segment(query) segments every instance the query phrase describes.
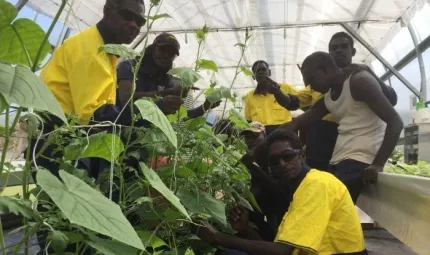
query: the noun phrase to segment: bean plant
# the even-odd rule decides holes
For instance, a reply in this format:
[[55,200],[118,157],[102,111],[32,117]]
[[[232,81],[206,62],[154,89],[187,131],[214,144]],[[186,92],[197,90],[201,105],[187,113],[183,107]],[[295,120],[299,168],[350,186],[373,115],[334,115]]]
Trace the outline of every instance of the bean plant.
[[[26,19],[16,19],[18,13],[14,6],[4,0],[0,0],[0,113],[5,115],[5,126],[0,129],[0,135],[5,139],[0,162],[0,179],[5,184],[15,168],[5,158],[12,134],[20,120],[25,120],[28,126],[29,142],[44,139],[44,144],[40,150],[34,152],[28,145],[22,177],[22,195],[0,196],[0,214],[12,213],[23,217],[22,226],[15,230],[24,232],[22,240],[7,248],[0,218],[0,243],[2,254],[16,254],[23,248],[25,254],[29,254],[29,239],[37,233],[45,233],[45,254],[214,254],[221,247],[213,247],[200,241],[190,230],[202,220],[208,220],[226,232],[232,232],[226,218],[226,209],[235,199],[251,209],[258,207],[249,189],[249,171],[238,161],[247,149],[240,137],[229,137],[221,132],[215,132],[207,125],[205,117],[189,119],[183,106],[175,115],[165,116],[150,99],[130,100],[130,105],[135,105],[139,111],[131,110],[133,120],[130,126],[121,126],[112,121],[86,126],[79,126],[73,116],[66,116],[52,93],[36,74],[51,49],[48,38],[68,1],[62,0],[59,10],[46,34],[34,21]],[[203,48],[210,28],[205,25],[194,32],[199,45],[195,63],[192,67],[181,67],[170,69],[169,74],[181,83],[183,88],[190,87],[202,78],[199,72],[219,72],[215,61],[202,58]],[[244,41],[236,45],[241,54],[231,85],[227,88],[212,82],[204,94],[211,103],[223,100],[235,102],[236,96],[230,91],[235,79],[240,73],[251,74],[241,63],[251,37],[246,30]],[[60,165],[58,177],[35,163],[49,145],[55,145],[60,156],[47,159]],[[104,45],[99,51],[114,54],[124,59],[144,55],[122,45]],[[46,113],[54,115],[62,120],[63,124],[50,133],[43,132],[44,125],[41,116]],[[147,26],[148,34],[157,19],[169,18],[168,14],[152,13],[161,1],[151,0]],[[227,116],[237,128],[246,128],[248,124],[236,110],[232,109]],[[106,162],[100,169],[87,169],[78,163],[86,159]],[[37,187],[30,190],[31,175],[36,175]],[[12,104],[18,106],[14,119],[10,117]],[[145,119],[149,125],[138,126],[136,120]],[[136,85],[136,73],[142,61],[138,61],[133,89]]]

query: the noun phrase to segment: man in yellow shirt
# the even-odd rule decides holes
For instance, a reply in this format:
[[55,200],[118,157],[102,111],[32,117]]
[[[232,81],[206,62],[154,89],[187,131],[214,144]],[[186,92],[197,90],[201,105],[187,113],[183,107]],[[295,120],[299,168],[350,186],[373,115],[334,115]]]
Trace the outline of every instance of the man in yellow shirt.
[[[332,114],[328,114],[320,120],[316,121],[308,127],[307,133],[306,152],[306,161],[309,166],[315,168],[322,170],[327,170],[333,153],[338,134],[338,125],[335,118]],[[397,101],[397,96],[394,90],[386,85],[366,66],[362,65],[352,64],[352,59],[356,52],[353,39],[351,36],[344,32],[339,32],[333,35],[329,43],[329,53],[335,60],[337,66],[345,70],[346,73],[351,73],[352,71],[360,66],[364,66],[367,71],[371,72],[374,77],[377,78],[384,93],[393,106]],[[308,86],[303,89],[298,91],[296,95],[299,99],[301,108],[307,108],[316,103],[323,95],[319,92],[315,91]]]
[[257,88],[248,92],[244,99],[245,103],[245,118],[250,122],[256,121],[262,123],[266,128],[267,135],[269,134],[280,125],[292,120],[290,110],[297,110],[299,106],[298,100],[294,95],[296,92],[293,86],[285,83],[279,84],[270,79],[271,73],[269,66],[265,61],[259,60],[254,63],[252,67],[254,78],[257,82]]
[[239,231],[247,239],[240,238],[219,232],[206,222],[206,227],[199,227],[196,234],[204,241],[242,252],[230,252],[230,254],[262,254],[267,255],[276,254],[302,254],[306,255],[313,254],[325,255],[340,254],[349,254],[362,255],[367,254],[362,230],[358,214],[346,187],[334,176],[328,173],[309,168],[305,163],[302,154],[303,146],[295,133],[286,130],[278,129],[269,136],[266,141],[269,157],[269,164],[274,178],[287,190],[291,192],[292,199],[289,208],[280,225],[274,242],[267,242],[262,240],[257,231],[248,225],[247,211],[240,207],[235,208],[230,217],[232,227]]
[[116,67],[119,57],[98,51],[104,44],[128,44],[133,41],[146,21],[143,14],[145,10],[143,0],[107,0],[103,10],[104,14],[102,20],[95,25],[67,39],[55,52],[51,60],[42,71],[41,78],[57,98],[66,114],[76,115],[80,124],[87,124],[93,119],[100,121],[108,120],[114,121],[120,112],[115,108],[117,83],[116,74]]

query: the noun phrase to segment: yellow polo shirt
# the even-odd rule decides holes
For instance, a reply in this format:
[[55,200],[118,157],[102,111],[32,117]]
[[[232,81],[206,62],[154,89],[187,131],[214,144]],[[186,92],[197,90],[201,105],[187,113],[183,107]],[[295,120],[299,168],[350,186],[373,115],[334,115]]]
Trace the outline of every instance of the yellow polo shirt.
[[[323,97],[324,96],[320,93],[311,89],[309,85],[304,88],[304,89],[297,91],[296,95],[299,99],[300,103],[300,108],[310,107]],[[322,118],[324,120],[333,122],[337,123],[337,122],[335,118],[332,114],[328,114]]]
[[288,211],[284,217],[279,227],[275,242],[279,242],[287,244],[296,248],[292,254],[308,255],[312,254],[325,255],[361,252],[365,250],[365,243],[360,221],[359,217],[348,191],[344,184],[331,174],[317,170],[311,169],[299,186],[294,195]]
[[[255,89],[248,92],[244,99],[245,103],[245,118],[249,121],[257,121],[265,125],[278,125],[283,124],[292,120],[291,113],[277,102],[273,94],[269,94],[265,95],[259,94],[255,94]],[[296,91],[292,85],[284,83],[280,84],[280,90],[285,94],[296,94]]]
[[93,26],[67,39],[55,52],[51,60],[43,69],[41,73],[41,78],[53,93],[61,105],[66,114],[74,114],[78,116],[80,124],[87,124],[91,118],[95,110],[105,104],[115,104],[116,100],[116,66],[118,60],[116,56],[109,55],[104,52],[99,52],[99,47],[104,44],[103,40],[96,26]]

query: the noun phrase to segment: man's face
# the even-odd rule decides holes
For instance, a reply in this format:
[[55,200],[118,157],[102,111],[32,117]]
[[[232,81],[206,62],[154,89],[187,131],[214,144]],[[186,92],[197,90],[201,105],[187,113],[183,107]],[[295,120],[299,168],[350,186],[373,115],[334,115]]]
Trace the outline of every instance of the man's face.
[[263,77],[269,77],[271,76],[271,72],[268,66],[264,63],[259,63],[253,71],[254,75],[254,79],[258,81],[256,82],[260,82],[260,78]]
[[328,92],[330,88],[328,82],[328,73],[322,67],[312,66],[308,66],[310,67],[303,68],[302,71],[303,78],[304,84],[309,84],[313,90],[314,90],[323,94],[327,93]]
[[274,178],[282,183],[288,183],[288,181],[293,179],[297,177],[301,170],[302,164],[302,159],[300,155],[300,151],[293,149],[287,141],[283,140],[279,140],[271,144],[269,148],[269,165],[272,171],[272,174]]
[[156,65],[159,67],[164,69],[169,68],[173,65],[173,62],[177,55],[174,46],[166,44],[164,45],[159,45],[155,44],[154,54],[153,55],[153,59]]
[[264,132],[258,132],[246,131],[241,134],[244,136],[245,142],[248,147],[249,151],[250,150],[254,148],[258,145],[264,142],[265,136]]
[[343,68],[344,68],[351,64],[352,60],[352,58],[355,54],[356,51],[355,48],[352,48],[347,37],[339,37],[334,39],[333,39],[329,46],[329,54],[334,58],[336,63],[338,67]]
[[139,33],[141,28],[146,22],[144,17],[145,9],[143,4],[135,1],[127,0],[123,0],[123,3],[117,5],[110,9],[108,15],[109,23],[111,24],[112,28],[116,35],[116,39],[117,43],[124,44],[128,44],[132,42],[136,38]]

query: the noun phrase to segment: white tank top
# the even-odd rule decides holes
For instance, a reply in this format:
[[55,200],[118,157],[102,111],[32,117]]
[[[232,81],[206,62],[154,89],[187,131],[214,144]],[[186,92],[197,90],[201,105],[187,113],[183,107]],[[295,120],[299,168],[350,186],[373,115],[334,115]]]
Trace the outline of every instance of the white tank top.
[[335,102],[331,98],[331,90],[323,96],[326,107],[335,117],[339,122],[338,130],[339,134],[337,140],[330,164],[336,164],[343,160],[350,159],[356,160],[368,164],[372,163],[382,143],[385,132],[386,123],[379,118],[368,106],[366,103],[354,100],[352,97],[350,89],[350,77],[344,82],[341,95]]

